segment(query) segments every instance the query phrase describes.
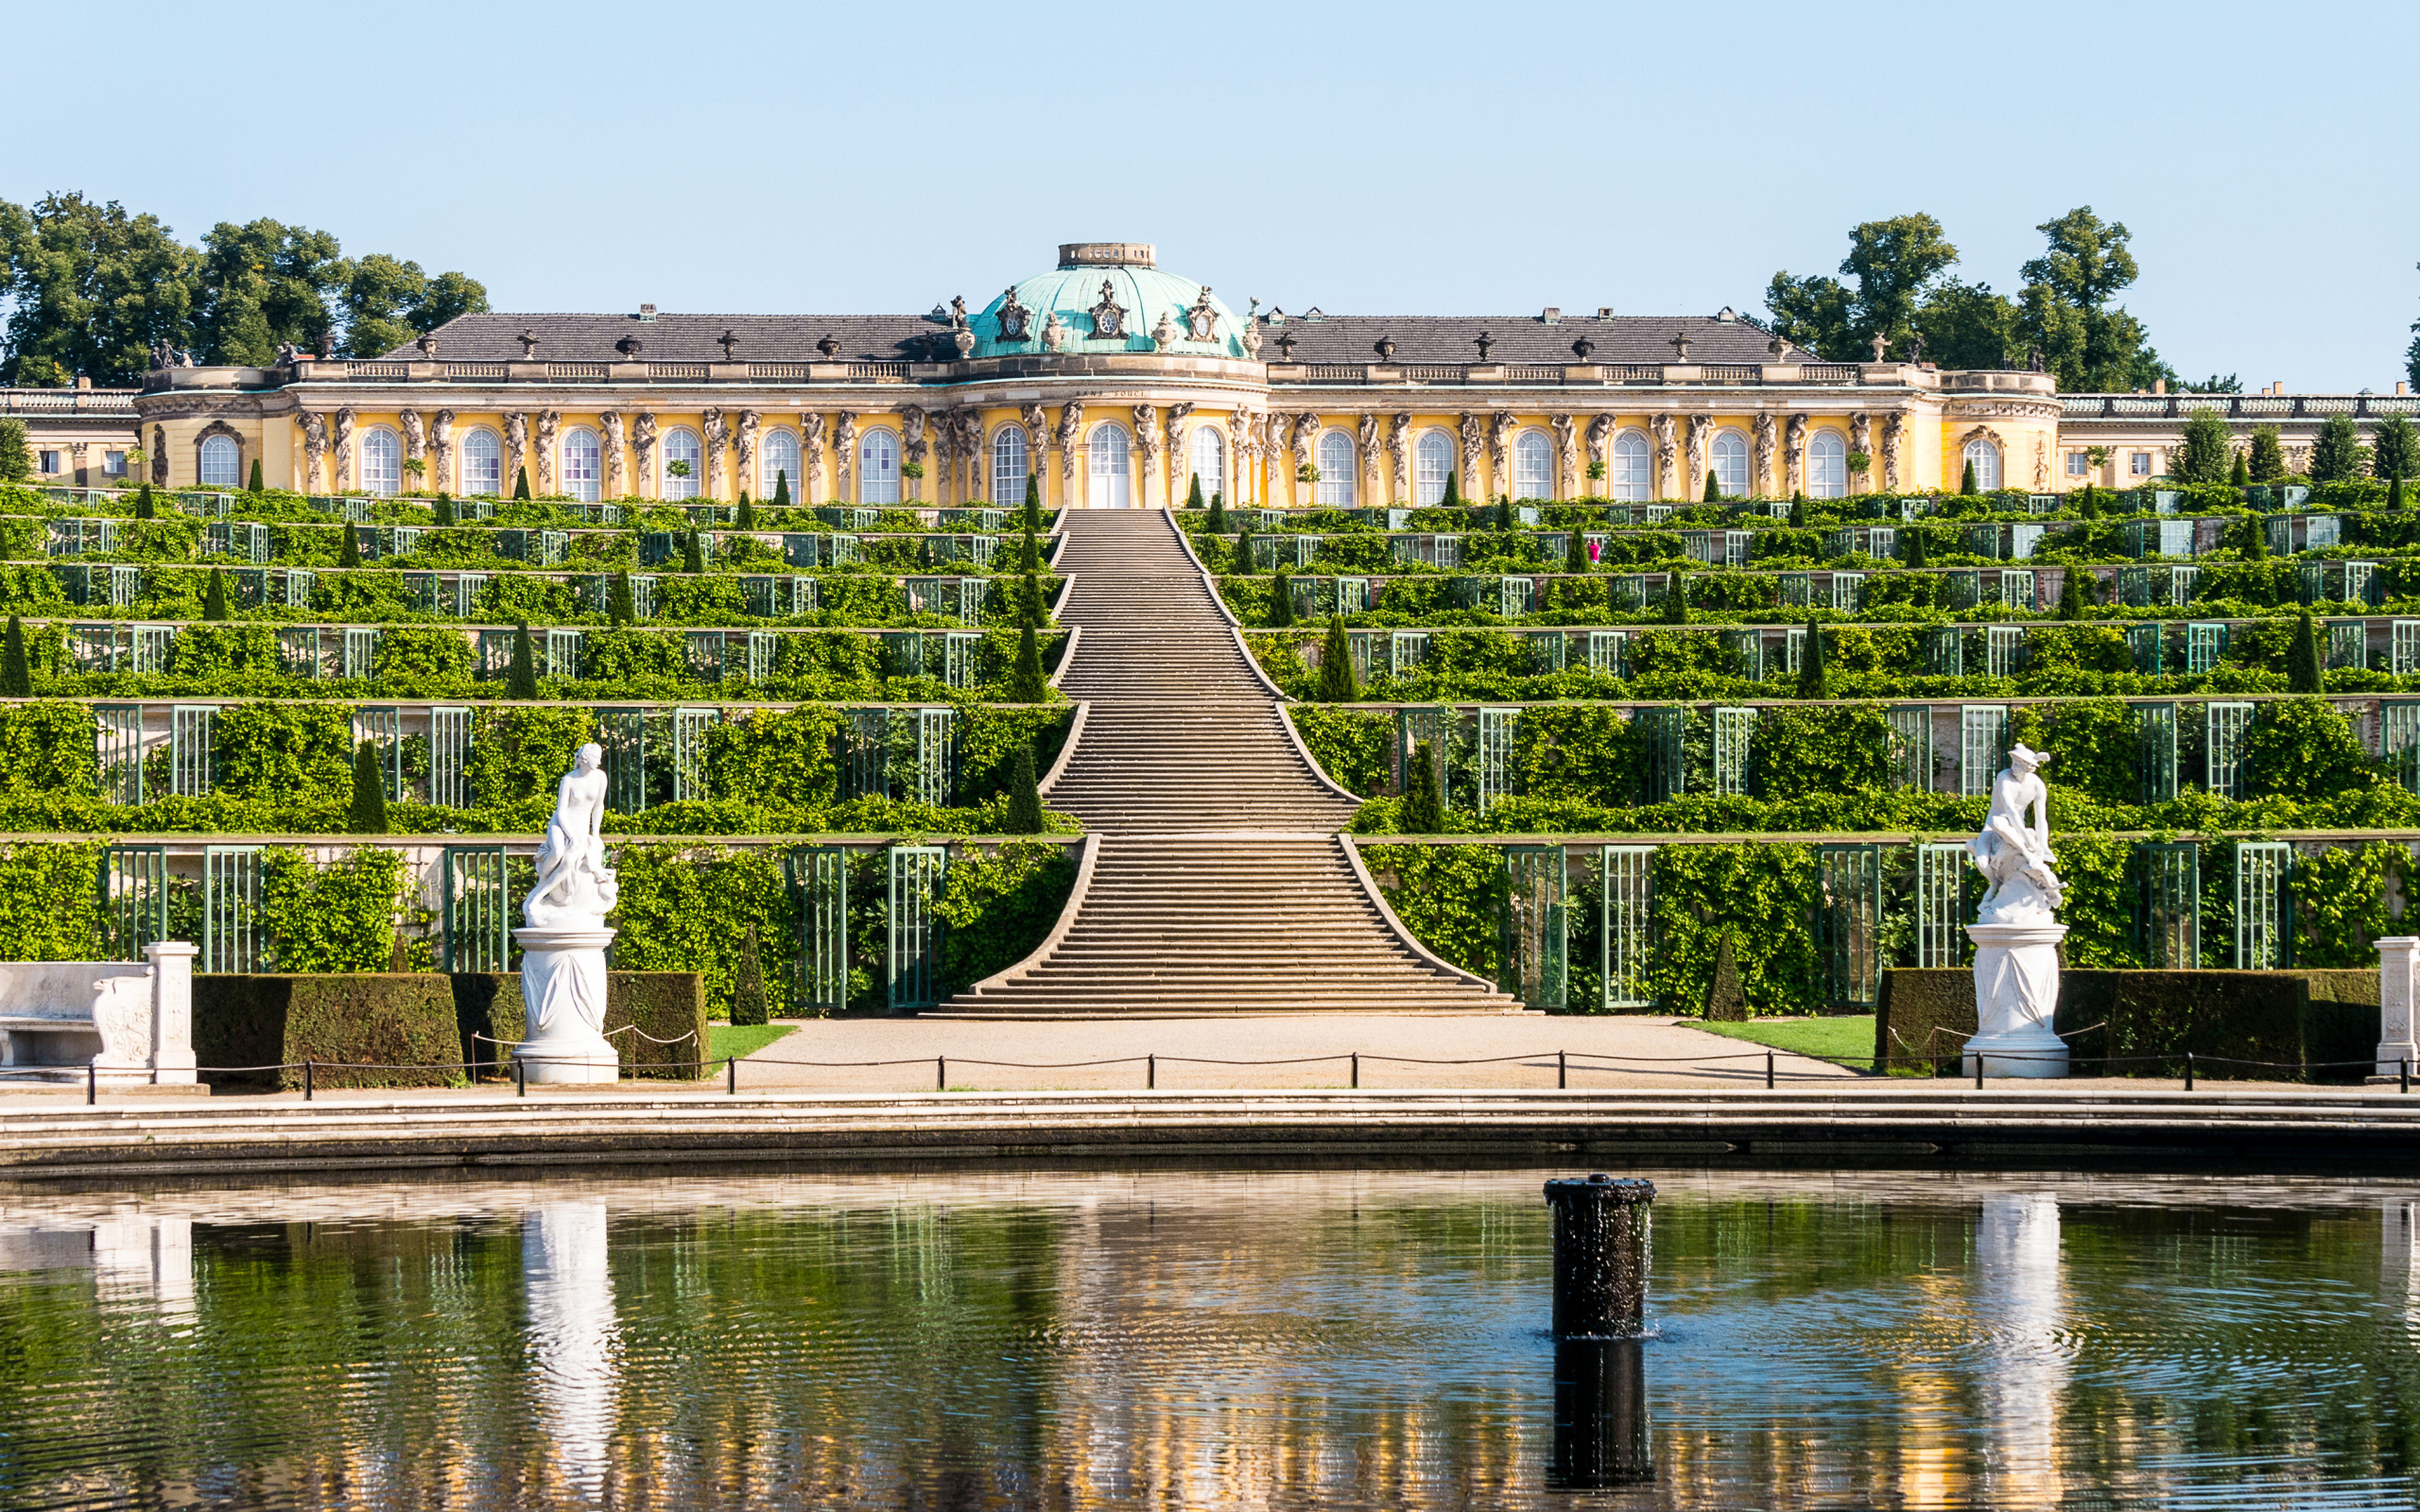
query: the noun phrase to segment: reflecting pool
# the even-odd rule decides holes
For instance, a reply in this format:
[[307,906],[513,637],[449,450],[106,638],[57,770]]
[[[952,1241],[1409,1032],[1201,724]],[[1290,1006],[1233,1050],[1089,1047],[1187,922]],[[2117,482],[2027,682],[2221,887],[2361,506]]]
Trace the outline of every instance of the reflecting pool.
[[0,1193],[0,1507],[1154,1507],[1926,1506],[2411,1507],[2420,1399],[2419,1185],[2318,1179],[1621,1171],[1656,1180],[1650,1339],[1574,1349],[1547,1337],[1550,1263],[1541,1182],[1554,1171],[922,1171],[710,1177],[655,1174]]

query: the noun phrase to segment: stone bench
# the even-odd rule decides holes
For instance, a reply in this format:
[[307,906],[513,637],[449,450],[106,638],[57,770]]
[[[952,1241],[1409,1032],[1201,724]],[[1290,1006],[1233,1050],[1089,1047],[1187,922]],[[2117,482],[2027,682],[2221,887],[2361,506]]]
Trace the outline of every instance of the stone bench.
[[80,1081],[90,1074],[108,1084],[191,1085],[197,1080],[192,1044],[191,977],[197,946],[165,940],[145,947],[146,962],[0,962],[0,1087],[30,1081]]

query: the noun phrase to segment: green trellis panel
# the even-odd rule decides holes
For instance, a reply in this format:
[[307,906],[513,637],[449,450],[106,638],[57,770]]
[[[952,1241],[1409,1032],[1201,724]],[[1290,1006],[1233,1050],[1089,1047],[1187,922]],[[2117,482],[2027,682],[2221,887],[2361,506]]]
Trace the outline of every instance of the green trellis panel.
[[[946,685],[959,689],[973,688],[979,680],[981,635],[977,631],[950,631],[942,633],[943,668],[942,679]],[[770,675],[770,637],[767,634],[766,677]],[[754,636],[765,632],[752,632],[752,678],[754,677]],[[1359,675],[1366,679],[1366,668]]]
[[1834,1005],[1872,1006],[1876,1001],[1880,971],[1881,876],[1879,846],[1868,843],[1818,846],[1819,942],[1824,965],[1827,1001]]
[[2420,794],[2420,700],[2391,699],[2382,701],[2380,711],[2380,748],[2395,778],[2409,791]]
[[1488,812],[1498,800],[1513,795],[1515,736],[1520,712],[1513,708],[1480,708],[1477,713],[1478,765],[1477,770],[1477,806],[1481,814]]
[[942,982],[942,949],[944,922],[936,906],[942,893],[947,861],[946,848],[897,845],[889,849],[888,930],[889,1005],[891,1011],[916,1011],[937,1005]]
[[2337,620],[2327,625],[2326,664],[2329,669],[2362,668],[2367,665],[2367,637],[2365,622],[2359,620]]
[[1397,630],[1391,632],[1389,649],[1391,673],[1399,675],[1418,665],[1425,661],[1429,642],[1429,632],[1423,630]]
[[1748,680],[1762,680],[1764,676],[1763,637],[1760,629],[1754,627],[1724,629],[1720,632],[1721,644],[1735,675]]
[[213,774],[213,745],[216,707],[177,705],[171,710],[170,770],[170,794],[181,797],[200,797],[210,793]]
[[[456,577],[453,586],[451,611],[455,617],[469,619],[476,613],[479,599],[489,581],[489,575],[480,573],[461,573]],[[604,606],[601,600],[596,607],[601,610]]]
[[635,708],[605,708],[597,711],[598,743],[602,749],[608,782],[607,806],[616,813],[638,814],[648,806],[645,739],[646,711]]
[[2004,765],[2010,743],[2011,711],[2006,705],[1961,706],[1960,794],[1963,797],[1988,796],[1994,780]]
[[1445,750],[1444,740],[1448,720],[1448,711],[1443,707],[1397,709],[1393,779],[1395,791],[1400,794],[1407,791],[1412,753],[1419,745],[1427,745],[1432,752],[1441,799],[1443,793]]
[[301,680],[320,680],[323,671],[320,627],[283,627],[278,629],[280,665],[285,675]]
[[199,971],[214,973],[252,973],[261,970],[259,910],[261,848],[256,846],[207,846],[204,850],[204,936]]
[[310,609],[315,594],[317,575],[315,570],[288,568],[284,575],[285,603],[287,608]]
[[1853,611],[1859,608],[1867,575],[1855,572],[1835,572],[1830,575],[1830,605],[1835,610]]
[[2256,706],[2248,702],[2214,701],[2205,704],[2206,790],[2214,795],[2231,799],[2241,796],[2244,776],[2243,760],[2246,741]]
[[502,972],[510,970],[510,907],[507,850],[499,845],[446,847],[441,855],[441,877],[443,969],[449,972]]
[[136,675],[163,675],[170,672],[177,629],[171,627],[139,625],[133,627],[130,668]]
[[2390,671],[2399,676],[2420,671],[2420,620],[2397,619],[2391,622]]
[[1567,971],[1567,930],[1565,890],[1565,851],[1561,845],[1504,847],[1507,890],[1499,922],[1504,976],[1500,988],[1535,1011],[1560,1011],[1565,1005]]
[[719,721],[719,712],[714,708],[680,707],[672,710],[672,765],[674,802],[701,801],[710,797],[706,759],[709,730]]
[[692,679],[709,684],[721,682],[724,673],[724,633],[718,630],[694,630],[685,633],[685,661]]
[[2159,675],[2164,672],[2166,664],[2165,652],[2166,624],[2158,622],[2127,626],[2125,633],[2135,670],[2145,675]]
[[2216,670],[2224,653],[2228,638],[2228,627],[2221,623],[2205,623],[2194,622],[2186,626],[2186,672],[2189,675],[2204,674]]
[[[348,627],[343,630],[341,648],[340,676],[349,679],[367,679],[374,677],[379,633],[376,627]],[[507,631],[507,656],[510,652],[510,635]]]
[[1986,675],[1996,678],[2014,678],[2023,665],[2026,638],[2026,628],[2015,626],[1991,626],[1984,629]]
[[2143,842],[2138,849],[2142,891],[2136,924],[2137,947],[2146,968],[2156,970],[2187,970],[2199,965],[2199,847],[2195,841]]
[[545,631],[544,659],[544,676],[574,681],[581,676],[581,661],[584,633],[577,628],[550,628]]
[[96,772],[101,796],[115,804],[131,805],[144,802],[144,790],[141,706],[134,705],[98,705],[95,707]]
[[1922,651],[1926,674],[1940,677],[1955,677],[1963,675],[1963,634],[1957,626],[1929,627],[1921,632]]
[[1953,611],[1970,610],[1978,607],[1981,599],[1981,575],[1979,569],[1952,570],[1943,575],[1942,585],[1945,595],[1944,607]]
[[1602,1008],[1609,1010],[1648,1007],[1653,1005],[1650,986],[1652,931],[1651,889],[1653,846],[1606,846],[1600,853],[1602,927],[1600,933]]
[[847,1008],[849,971],[848,936],[847,851],[836,847],[801,847],[789,854],[789,879],[798,906],[800,924],[796,968],[795,1011],[803,1015],[830,1016]]
[[1931,790],[1934,765],[1932,711],[1929,705],[1902,705],[1892,708],[1887,714],[1891,731],[1890,749],[1894,787],[1921,791]]
[[466,706],[432,706],[429,712],[430,803],[436,807],[471,808],[473,796],[468,775],[474,713]]
[[1923,842],[1916,845],[1916,966],[1929,968],[1946,968],[1961,965],[1965,954],[1962,891],[1967,854],[1965,845],[1956,842]]
[[1530,656],[1530,666],[1534,672],[1545,674],[1558,673],[1565,668],[1567,657],[1567,635],[1561,630],[1529,632],[1526,637]]
[[1686,787],[1684,753],[1685,708],[1668,705],[1637,709],[1632,717],[1641,723],[1642,743],[1646,758],[1645,797],[1647,802],[1662,802],[1684,795]]
[[2003,569],[1997,573],[1997,603],[2003,607],[2030,610],[2036,607],[2036,574],[2030,570]]
[[1780,604],[1785,607],[1808,607],[1811,599],[1811,575],[1804,572],[1785,572],[1775,575],[1775,583]]
[[2291,844],[2280,841],[2238,841],[2235,845],[2237,888],[2234,954],[2234,966],[2240,970],[2284,970],[2292,966],[2292,901],[2290,884],[2295,860]]
[[778,641],[774,632],[762,630],[747,631],[746,661],[746,679],[749,682],[760,684],[769,680],[773,675]]
[[390,802],[403,799],[403,744],[400,708],[392,706],[357,706],[353,712],[353,733],[355,746],[371,743],[384,796]]
[[1713,711],[1713,782],[1717,795],[1745,795],[1748,790],[1749,756],[1757,717],[1755,710],[1748,708],[1718,708]]
[[1801,624],[1784,627],[1782,638],[1783,652],[1781,672],[1784,676],[1794,677],[1800,672],[1806,643],[1806,627]]
[[109,845],[104,847],[97,878],[105,959],[128,961],[140,960],[144,946],[169,937],[168,911],[169,888],[164,846]]
[[844,780],[844,799],[889,797],[885,754],[889,712],[881,708],[855,707],[846,711],[848,722],[841,737],[843,744],[840,765]]
[[2167,802],[2176,798],[2179,782],[2179,747],[2176,704],[2165,702],[2133,705],[2137,748],[2137,778],[2140,801],[2147,803]]

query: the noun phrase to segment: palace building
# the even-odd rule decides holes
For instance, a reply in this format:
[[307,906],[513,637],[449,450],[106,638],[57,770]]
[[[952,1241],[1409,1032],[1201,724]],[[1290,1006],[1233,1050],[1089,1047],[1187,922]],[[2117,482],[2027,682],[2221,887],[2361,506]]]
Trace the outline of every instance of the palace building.
[[2125,487],[2158,473],[2192,404],[2224,405],[2245,436],[2256,422],[2311,429],[2333,405],[2368,415],[2411,399],[2058,395],[2041,372],[1945,370],[1916,361],[1824,362],[1728,309],[1711,316],[1577,314],[1382,317],[1233,308],[1205,284],[1162,270],[1147,244],[1080,242],[976,311],[959,299],[922,315],[501,314],[466,316],[375,361],[296,357],[269,368],[165,367],[150,372],[140,391],[58,391],[61,403],[4,405],[26,418],[43,480],[107,487],[130,443],[155,485],[240,488],[258,458],[266,484],[313,493],[506,493],[525,467],[534,492],[583,498],[768,499],[785,474],[799,503],[1015,504],[1038,477],[1046,507],[1156,507],[1184,500],[1193,477],[1236,505],[1401,506],[1437,503],[1452,476],[1465,498],[1699,500],[1710,475],[1724,496],[1954,490],[1970,461],[1980,486],[2055,493],[2086,482]]

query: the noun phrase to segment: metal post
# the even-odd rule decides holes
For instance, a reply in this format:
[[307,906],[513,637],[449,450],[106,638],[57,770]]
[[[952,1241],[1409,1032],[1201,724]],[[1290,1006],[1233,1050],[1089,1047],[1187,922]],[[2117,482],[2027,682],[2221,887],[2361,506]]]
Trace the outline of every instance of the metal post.
[[937,1091],[946,1091],[946,1063],[944,1056],[937,1056]]
[[526,1061],[516,1054],[513,1058],[514,1078],[516,1089],[516,1096],[523,1097],[527,1096]]
[[1351,1088],[1358,1090],[1358,1051],[1351,1053]]
[[736,1096],[737,1087],[737,1056],[727,1057],[728,1094]]
[[1558,1067],[1558,1090],[1565,1090],[1567,1086],[1567,1074],[1566,1053],[1559,1049],[1557,1057]]
[[1971,1054],[1975,1070],[1975,1084],[1977,1090],[1984,1090],[1984,1057],[1979,1054]]
[[1636,1337],[1643,1330],[1649,1252],[1649,1207],[1655,1194],[1652,1182],[1595,1173],[1584,1178],[1559,1178],[1544,1184],[1551,1217],[1553,1255],[1552,1329],[1556,1337]]
[[2194,1059],[2192,1052],[2187,1051],[2185,1057],[2184,1090],[2189,1091],[2194,1090]]
[[2410,1091],[2410,1061],[2407,1057],[2398,1060],[2398,1078],[2399,1091],[2408,1094]]
[[97,1074],[95,1066],[88,1060],[87,1067],[88,1077],[87,1097],[88,1106],[96,1105]]
[[1769,1050],[1765,1057],[1765,1090],[1773,1090],[1775,1086],[1775,1068],[1773,1053]]
[[1156,1090],[1156,1055],[1152,1054],[1147,1054],[1147,1090]]
[[304,1094],[306,1102],[313,1100],[315,1088],[315,1060],[307,1057],[303,1068],[305,1072]]

